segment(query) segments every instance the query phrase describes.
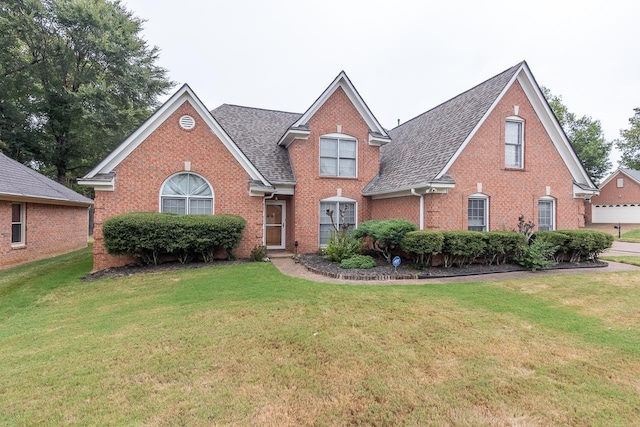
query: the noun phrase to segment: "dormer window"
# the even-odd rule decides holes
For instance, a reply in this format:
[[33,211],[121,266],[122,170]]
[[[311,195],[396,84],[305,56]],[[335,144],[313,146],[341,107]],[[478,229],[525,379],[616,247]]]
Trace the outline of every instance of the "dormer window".
[[327,177],[339,177],[356,178],[356,173],[357,141],[344,135],[337,136],[331,135],[327,135],[320,138],[320,176]]
[[516,116],[507,118],[505,128],[505,168],[523,168],[523,144],[524,122],[519,117]]

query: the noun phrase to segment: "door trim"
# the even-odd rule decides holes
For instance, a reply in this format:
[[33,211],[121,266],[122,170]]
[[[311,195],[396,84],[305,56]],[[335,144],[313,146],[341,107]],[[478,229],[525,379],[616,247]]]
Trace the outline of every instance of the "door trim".
[[[275,200],[266,200],[265,204],[263,216],[263,243],[269,249],[285,249],[286,245],[286,201],[282,200],[277,201]],[[266,242],[267,229],[268,225],[266,219],[267,205],[277,205],[281,206],[282,212],[282,221],[281,225],[274,225],[277,226],[281,226],[281,245],[267,245]]]

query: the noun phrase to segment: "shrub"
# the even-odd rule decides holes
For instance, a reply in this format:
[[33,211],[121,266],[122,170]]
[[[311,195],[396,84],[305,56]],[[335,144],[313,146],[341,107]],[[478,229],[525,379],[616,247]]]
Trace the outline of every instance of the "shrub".
[[543,232],[536,232],[533,236],[531,241],[542,240],[548,243],[553,250],[552,255],[553,260],[557,263],[562,261],[567,255],[570,251],[567,244],[570,238],[567,235],[553,231],[545,231]]
[[530,244],[526,247],[522,255],[514,260],[519,264],[534,271],[541,269],[547,268],[555,264],[552,260],[554,251],[553,244],[548,240],[535,238],[535,239],[530,240]]
[[372,268],[376,266],[375,260],[371,256],[365,255],[353,255],[352,257],[341,260],[340,267],[344,269],[367,269]]
[[416,225],[404,219],[392,219],[388,220],[375,220],[363,222],[353,233],[355,237],[360,238],[369,237],[373,250],[380,253],[385,258],[388,263],[391,263],[392,252],[395,248],[399,247],[402,240],[407,233],[417,229]]
[[328,258],[330,260],[334,262],[340,262],[346,259],[350,258],[358,253],[362,245],[362,239],[354,236],[352,232],[344,235],[340,233],[332,232],[327,246],[324,251],[324,253]]
[[483,253],[486,258],[486,262],[490,265],[494,263],[498,265],[512,262],[516,257],[520,256],[526,247],[527,239],[525,235],[514,232],[502,231],[492,231],[485,234],[485,239],[486,245]]
[[613,242],[613,236],[608,233],[595,230],[561,230],[556,232],[564,235],[568,237],[566,247],[570,256],[569,261],[577,263],[586,260],[596,260],[599,254],[610,247]]
[[263,245],[256,245],[251,251],[250,256],[253,261],[260,262],[262,261],[267,257],[268,251],[267,247]]
[[475,231],[446,231],[442,233],[444,238],[443,247],[443,254],[444,266],[448,268],[455,264],[459,266],[469,265],[475,261],[477,257],[481,255],[485,249],[486,245],[484,235],[484,233]]
[[425,230],[407,232],[401,243],[402,249],[413,258],[415,264],[418,268],[422,268],[431,266],[431,260],[433,255],[442,253],[444,238],[443,234],[441,232]]
[[105,247],[108,253],[114,255],[122,255],[129,254],[140,258],[144,263],[158,265],[161,261],[162,255],[169,254],[177,257],[180,262],[188,262],[200,253],[205,261],[211,261],[216,250],[225,249],[228,259],[233,257],[232,251],[239,243],[246,223],[244,219],[238,216],[230,215],[179,215],[164,213],[130,213],[112,217],[105,221],[102,228]]

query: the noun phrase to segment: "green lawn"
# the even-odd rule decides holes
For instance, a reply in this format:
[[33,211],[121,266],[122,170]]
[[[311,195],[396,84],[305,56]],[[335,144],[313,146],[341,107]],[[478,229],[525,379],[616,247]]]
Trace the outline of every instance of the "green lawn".
[[621,234],[621,238],[619,239],[620,241],[633,242],[640,242],[640,229],[634,229],[629,231],[628,231]]
[[79,279],[92,268],[88,250],[0,273],[0,425],[349,425],[634,425],[640,418],[640,273],[618,273],[566,276],[449,285],[391,286],[348,286],[316,283],[283,276],[268,262],[133,276],[82,283]]

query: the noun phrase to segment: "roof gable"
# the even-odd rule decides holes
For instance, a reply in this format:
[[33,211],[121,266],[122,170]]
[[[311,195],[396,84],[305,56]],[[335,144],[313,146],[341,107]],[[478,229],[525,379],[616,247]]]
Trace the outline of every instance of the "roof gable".
[[517,80],[520,84],[553,143],[573,177],[574,183],[579,184],[582,190],[597,190],[586,172],[542,93],[527,64],[523,61],[486,81],[390,131],[393,142],[381,150],[380,175],[366,186],[364,193],[369,195],[382,194],[406,190],[413,188],[433,186],[444,180],[450,185],[449,169],[466,147],[506,93]]
[[59,183],[54,181],[34,170],[0,153],[0,192],[0,199],[7,199],[19,201],[30,200],[34,200],[40,203],[55,204],[88,206],[93,204],[93,200],[81,195]]
[[625,168],[620,167],[613,172],[600,184],[599,188],[601,189],[611,181],[615,177],[620,174],[622,174],[626,176],[636,183],[636,184],[640,185],[640,170]]
[[[78,182],[84,185],[92,186],[92,180],[109,174],[132,152],[185,102],[189,102],[196,111],[252,179],[261,182],[264,186],[269,186],[269,182],[219,124],[187,84],[185,84],[135,131],[128,137],[100,163]],[[113,179],[110,184],[102,189],[113,189]]]
[[311,117],[313,117],[338,88],[342,89],[370,129],[369,143],[372,145],[383,145],[391,140],[386,130],[382,127],[358,92],[344,71],[341,71],[333,81],[299,119],[295,121],[281,138],[277,144],[287,146],[296,139],[308,137],[308,123]]

